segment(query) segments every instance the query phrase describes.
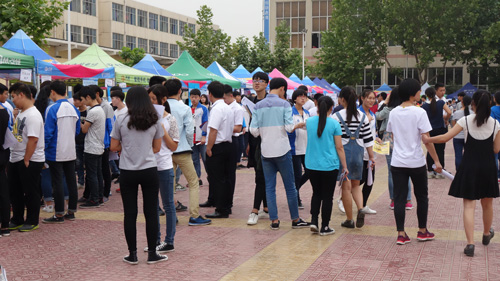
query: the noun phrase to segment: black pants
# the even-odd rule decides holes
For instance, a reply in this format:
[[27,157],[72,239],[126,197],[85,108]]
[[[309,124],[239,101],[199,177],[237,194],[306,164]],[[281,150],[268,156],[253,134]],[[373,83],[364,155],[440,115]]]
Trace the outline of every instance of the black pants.
[[255,171],[255,182],[254,201],[253,208],[259,210],[262,201],[263,208],[267,208],[265,181],[263,169],[262,165],[261,148],[259,144],[254,151],[255,163],[254,169]]
[[[295,181],[295,184],[297,192],[298,203],[300,204],[301,202],[299,191],[302,185],[309,180],[309,173],[307,169],[305,169],[305,155],[293,155],[292,158]],[[303,175],[302,173],[302,166],[305,170]]]
[[209,187],[213,192],[213,197],[217,212],[225,215],[229,214],[229,210],[231,209],[232,197],[232,192],[234,192],[231,179],[234,174],[235,168],[233,148],[232,144],[228,142],[222,142],[224,143],[215,144],[212,148],[212,156],[206,158],[207,169],[207,178],[209,183]]
[[0,165],[0,220],[1,224],[0,228],[7,228],[9,227],[10,215],[10,207],[9,188],[6,173],[6,166],[7,165],[4,164]]
[[391,170],[394,186],[394,214],[398,231],[404,231],[405,215],[405,206],[407,201],[408,189],[408,180],[411,179],[413,186],[414,193],[417,203],[417,215],[419,228],[426,228],[428,212],[428,183],[426,169],[425,165],[419,168],[400,168],[391,166]]
[[109,197],[111,186],[111,175],[109,163],[109,148],[105,148],[104,153],[103,152],[101,162],[102,160],[102,175],[103,181],[99,181],[99,185],[103,185],[99,189],[103,191],[103,193],[100,198],[105,197]]
[[95,203],[99,202],[102,198],[103,190],[102,191],[103,185],[99,183],[103,183],[102,168],[102,155],[97,155],[88,153],[84,153],[84,157],[86,173],[86,178],[85,183],[86,187],[84,193],[84,197],[89,201]]
[[157,167],[147,169],[131,171],[132,170],[120,170],[120,184],[121,196],[123,204],[124,214],[124,231],[129,251],[136,251],[137,247],[136,234],[137,236],[136,225],[138,210],[138,193],[139,185],[141,186],[143,201],[143,212],[145,217],[147,241],[149,249],[155,249],[156,245],[158,230],[158,203],[159,183]]
[[[17,225],[25,224],[30,225],[38,225],[39,221],[40,205],[41,195],[39,185],[41,171],[44,164],[43,162],[34,162],[30,161],[28,167],[26,167],[23,160],[15,163],[10,163],[8,170],[9,190],[11,201],[13,214],[11,220],[11,222]],[[24,217],[25,205],[27,212],[25,221]]]
[[63,185],[63,178],[65,178],[68,190],[69,195],[68,210],[74,213],[77,209],[78,192],[77,190],[75,168],[75,160],[71,161],[59,162],[47,161],[49,165],[51,177],[53,198],[54,198],[55,212],[58,215],[63,215],[65,210],[64,190]]
[[312,222],[316,222],[317,224],[321,206],[322,223],[322,227],[328,226],[331,217],[333,201],[333,196],[335,189],[338,172],[338,170],[326,171],[309,170],[309,174],[312,187],[313,191],[311,202],[311,208]]
[[[445,167],[445,159],[444,159],[446,143],[435,143],[434,146],[439,160],[443,168]],[[429,132],[430,136],[432,137],[445,134],[448,132],[448,128],[439,128],[437,129],[433,129],[433,130]],[[427,154],[426,160],[427,162],[427,171],[431,172],[432,171],[433,171],[432,165],[434,164],[434,161],[428,152]]]
[[370,161],[363,161],[363,170],[362,179],[359,184],[364,184],[362,189],[363,197],[363,207],[365,207],[367,203],[369,197],[371,193],[373,187],[373,183],[375,180],[375,167],[372,168],[372,177],[373,181],[372,180],[372,185],[368,185],[367,183],[368,173],[368,162]]
[[236,181],[236,171],[237,167],[236,166],[239,161],[240,161],[241,156],[241,152],[239,155],[240,157],[237,156],[240,151],[240,138],[238,137],[234,137],[233,135],[232,140],[232,144],[231,142],[232,147],[230,151],[231,153],[230,157],[231,161],[230,166],[231,170],[229,179],[231,186],[230,206],[232,207]]

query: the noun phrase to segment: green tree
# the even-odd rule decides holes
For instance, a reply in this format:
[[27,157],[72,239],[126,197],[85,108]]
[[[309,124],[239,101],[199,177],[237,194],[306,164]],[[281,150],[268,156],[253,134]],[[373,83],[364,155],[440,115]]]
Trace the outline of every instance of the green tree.
[[273,51],[272,60],[272,68],[276,68],[281,71],[285,71],[289,63],[290,41],[290,35],[289,33],[290,29],[287,21],[282,20],[279,25],[275,28],[276,34],[275,40],[276,40]]
[[122,59],[122,61],[125,65],[130,66],[132,66],[136,64],[145,57],[145,50],[141,48],[137,48],[131,49],[128,47],[123,47],[121,51],[120,50],[119,55]]
[[250,50],[250,56],[248,65],[244,66],[251,72],[257,68],[257,67],[261,67],[265,72],[269,72],[272,70],[271,67],[272,54],[268,43],[263,33],[261,31],[258,36],[253,36],[253,44]]
[[251,48],[250,43],[248,38],[243,36],[239,36],[241,37],[238,37],[235,43],[233,48],[236,54],[234,58],[234,64],[235,66],[242,65],[246,67],[248,67],[250,63],[251,52]]
[[185,34],[183,37],[183,41],[176,41],[181,50],[187,50],[193,58],[203,66],[207,67],[214,61],[218,61],[224,68],[233,69],[233,61],[232,57],[234,53],[231,43],[231,37],[220,30],[214,30],[212,21],[213,15],[212,10],[206,5],[202,5],[197,12],[197,23],[199,26],[198,30],[194,32],[189,28],[185,28]]
[[52,29],[61,23],[63,12],[68,7],[69,3],[63,0],[4,0],[0,2],[0,42],[5,43],[17,30],[22,29],[28,35],[29,35],[36,44],[41,45],[45,45],[45,38],[49,36]]

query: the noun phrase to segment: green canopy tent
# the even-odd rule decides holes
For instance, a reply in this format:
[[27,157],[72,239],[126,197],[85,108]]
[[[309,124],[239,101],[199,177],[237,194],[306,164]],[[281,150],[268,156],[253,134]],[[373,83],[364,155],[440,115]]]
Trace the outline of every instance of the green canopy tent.
[[22,54],[0,47],[0,69],[33,69],[35,66],[35,62],[33,56],[26,55]]
[[149,79],[153,74],[138,70],[127,66],[114,59],[102,50],[98,45],[94,43],[86,50],[72,60],[65,63],[67,65],[80,65],[94,69],[100,69],[110,67],[115,67],[115,78],[117,83],[123,83],[141,85],[149,85]]
[[206,69],[201,65],[197,62],[194,59],[188,52],[189,51],[184,51],[181,55],[176,62],[166,69],[169,72],[174,76],[184,81],[218,81],[224,84],[227,84],[234,88],[241,88],[241,82],[227,79],[217,75]]

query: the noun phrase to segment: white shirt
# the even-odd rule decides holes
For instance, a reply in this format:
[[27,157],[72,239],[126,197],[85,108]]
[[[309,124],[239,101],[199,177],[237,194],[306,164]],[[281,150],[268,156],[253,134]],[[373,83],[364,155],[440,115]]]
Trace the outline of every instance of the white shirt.
[[117,119],[119,115],[126,114],[128,112],[128,108],[125,106],[124,108],[120,109],[116,109],[114,112],[115,119],[116,117]]
[[[232,103],[228,105],[232,111],[234,116],[234,126],[242,125],[243,123],[244,113],[244,109],[235,101],[232,102]],[[242,133],[233,133],[233,136],[237,137]]]
[[[171,169],[173,169],[172,155],[173,153],[167,146],[165,141],[162,136],[161,148],[159,152],[155,154],[156,159],[157,163],[157,170],[160,171]],[[164,117],[159,120],[162,125],[167,133],[172,138],[174,142],[179,142],[179,133],[176,120],[173,115],[170,114]]]
[[[463,130],[465,137],[465,142],[467,142],[467,127],[471,136],[475,139],[480,140],[484,140],[488,138],[494,133],[493,139],[495,139],[496,135],[500,129],[500,123],[492,117],[489,117],[486,123],[484,123],[481,127],[477,127],[476,123],[474,120],[476,114],[471,113],[471,114],[458,120],[457,123],[459,125],[463,128]],[[465,122],[467,117],[467,123]],[[496,122],[496,127],[495,125]]]
[[39,111],[33,106],[19,113],[15,121],[13,128],[13,133],[18,141],[11,149],[10,160],[11,163],[22,161],[26,152],[26,148],[28,141],[28,137],[34,137],[38,138],[37,145],[30,161],[37,162],[45,162],[45,155],[44,150],[45,146],[44,135],[44,126],[43,119]]
[[315,107],[315,105],[313,101],[309,99],[307,99],[307,101],[303,106],[303,108],[307,110],[308,111],[314,107]]
[[426,159],[423,152],[421,142],[421,135],[431,131],[432,127],[430,123],[426,112],[424,109],[414,106],[405,107],[399,106],[391,111],[388,122],[386,131],[393,133],[394,145],[391,166],[405,168],[418,168],[426,165]]
[[208,140],[210,137],[211,129],[217,129],[217,135],[215,145],[223,142],[232,142],[232,137],[234,126],[234,115],[231,109],[222,99],[218,99],[213,105],[211,109],[208,121],[207,138]]
[[316,116],[318,115],[317,112],[317,107],[315,107],[311,108],[309,111],[308,109],[310,117]]
[[13,109],[12,105],[8,102],[7,101],[1,104],[3,105],[3,106],[10,110],[11,114],[12,113],[14,109]]

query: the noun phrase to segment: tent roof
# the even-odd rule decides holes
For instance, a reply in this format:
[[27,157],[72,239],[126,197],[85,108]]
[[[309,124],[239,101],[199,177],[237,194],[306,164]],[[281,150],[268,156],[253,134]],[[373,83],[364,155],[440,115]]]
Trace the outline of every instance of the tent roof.
[[188,51],[184,51],[175,63],[166,69],[175,76],[182,80],[205,81],[218,81],[222,83],[228,84],[234,88],[241,88],[241,82],[227,79],[219,76],[213,73],[206,69],[201,65],[190,55]]
[[35,62],[33,56],[23,54],[12,51],[2,47],[0,47],[0,69],[27,69],[35,67]]
[[208,70],[215,74],[216,74],[224,78],[235,81],[240,81],[234,77],[225,69],[217,62],[215,61],[206,69]]
[[30,38],[23,30],[19,29],[3,46],[5,48],[19,53],[28,55],[33,56],[35,60],[41,60],[54,63],[59,63],[44,51],[36,44]]
[[302,84],[303,84],[303,83],[298,76],[294,73],[288,78],[291,80],[297,83]]
[[252,78],[252,74],[242,65],[240,64],[231,74],[233,77],[238,78],[246,79],[250,79]]
[[144,58],[132,67],[136,69],[156,75],[163,76],[172,76],[172,74],[165,70],[150,54],[146,54]]
[[340,92],[341,88],[340,90],[340,86],[339,88],[333,81],[330,85],[336,89]]
[[115,72],[113,67],[106,68],[102,69],[93,69],[85,67],[81,65],[75,65],[53,64],[48,62],[42,61],[38,61],[37,66],[37,70],[38,74],[43,75],[47,75],[54,76],[58,79],[79,78],[95,78],[99,79],[114,78],[115,76]]
[[257,72],[265,72],[259,67],[257,67],[251,74],[252,76]]
[[446,98],[454,98],[458,96],[458,93],[463,92],[465,92],[467,96],[472,96],[478,89],[469,82],[462,87],[462,88],[455,92],[451,94],[446,96]]
[[291,80],[284,75],[278,70],[276,68],[271,72],[269,73],[269,77],[274,78],[282,78],[286,80],[288,85],[288,89],[294,89],[298,88],[301,84],[298,83]]
[[392,88],[388,86],[388,85],[384,83],[382,86],[375,90],[377,92],[388,92],[392,91]]
[[316,77],[313,81],[315,84],[319,86],[332,92],[340,92],[333,87],[325,80],[324,79],[320,79]]
[[115,78],[117,83],[122,82],[129,84],[134,84],[145,85],[149,84],[149,79],[153,74],[138,70],[127,66],[114,59],[106,53],[95,43],[88,48],[83,52],[72,60],[64,63],[64,64],[69,65],[82,65],[89,68],[96,69],[100,69],[110,67],[115,67]]

